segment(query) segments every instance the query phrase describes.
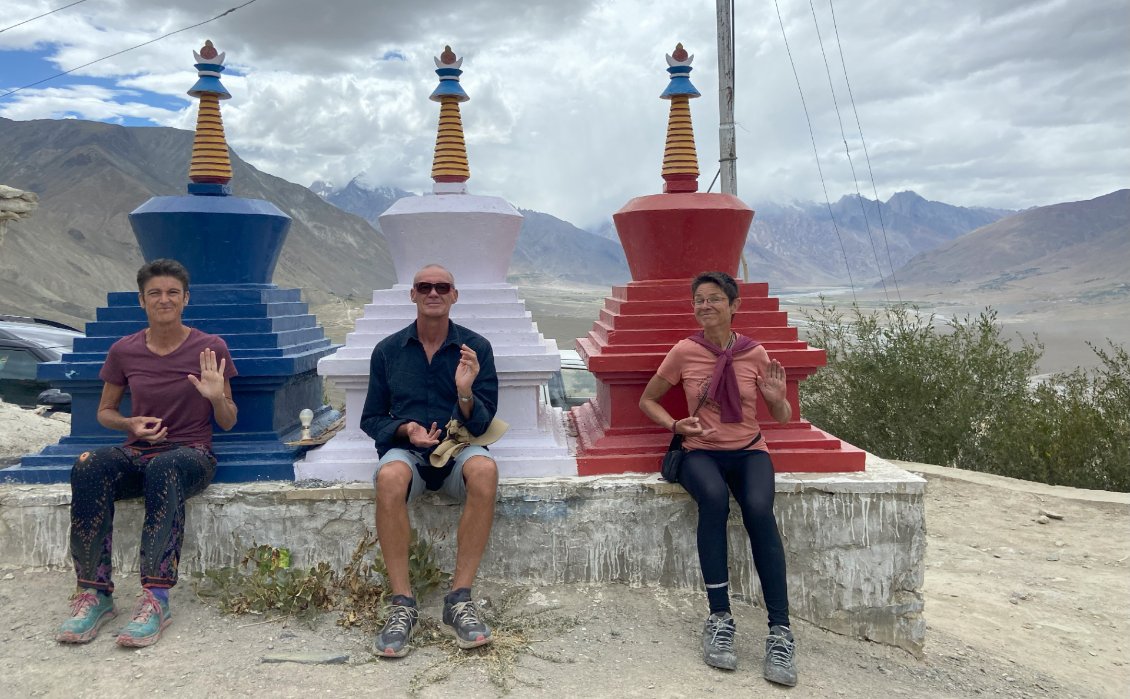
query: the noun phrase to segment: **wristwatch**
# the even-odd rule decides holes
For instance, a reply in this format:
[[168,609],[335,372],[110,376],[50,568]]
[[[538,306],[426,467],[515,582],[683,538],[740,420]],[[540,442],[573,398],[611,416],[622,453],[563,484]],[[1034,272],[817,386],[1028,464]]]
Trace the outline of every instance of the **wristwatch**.
[[458,394],[458,400],[462,403],[470,403],[473,399],[473,394],[469,396],[463,396]]

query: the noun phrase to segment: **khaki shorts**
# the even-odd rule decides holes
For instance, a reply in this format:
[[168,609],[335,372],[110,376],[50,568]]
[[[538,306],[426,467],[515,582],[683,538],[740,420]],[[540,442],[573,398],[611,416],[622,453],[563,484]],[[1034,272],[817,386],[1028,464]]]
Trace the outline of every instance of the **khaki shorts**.
[[[421,469],[433,469],[426,455],[406,449],[394,448],[386,452],[378,462],[374,476],[374,487],[376,483],[376,479],[382,467],[387,463],[398,461],[406,463],[412,471],[412,480],[406,501],[411,502],[424,493],[427,485],[420,473]],[[486,447],[470,445],[462,449],[454,460],[454,467],[437,491],[459,502],[466,501],[466,488],[463,476],[463,464],[473,456],[484,456],[493,459]]]

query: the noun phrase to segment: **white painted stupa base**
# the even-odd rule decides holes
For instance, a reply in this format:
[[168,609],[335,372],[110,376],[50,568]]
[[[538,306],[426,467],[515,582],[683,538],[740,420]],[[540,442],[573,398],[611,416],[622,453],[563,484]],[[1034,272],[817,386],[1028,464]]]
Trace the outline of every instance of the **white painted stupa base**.
[[[576,459],[570,455],[561,412],[546,404],[542,388],[561,366],[556,341],[542,337],[513,284],[458,284],[460,298],[452,308],[452,320],[486,337],[492,345],[499,382],[498,417],[511,425],[505,437],[490,447],[503,477],[562,476],[577,475]],[[307,453],[295,466],[296,478],[332,481],[371,480],[378,457],[372,439],[362,432],[359,424],[367,391],[370,356],[377,343],[415,320],[417,308],[409,299],[409,284],[399,284],[390,289],[376,291],[341,350],[319,361],[318,374],[331,380],[346,393],[346,426],[323,446]]]

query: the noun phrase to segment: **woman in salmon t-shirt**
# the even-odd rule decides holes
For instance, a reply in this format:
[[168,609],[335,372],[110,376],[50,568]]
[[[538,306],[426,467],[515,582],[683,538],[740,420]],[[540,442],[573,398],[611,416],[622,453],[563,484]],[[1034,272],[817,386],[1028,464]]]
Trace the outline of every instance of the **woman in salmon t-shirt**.
[[[732,320],[740,305],[739,290],[733,278],[722,272],[703,272],[691,284],[694,314],[702,330],[674,345],[647,386],[640,401],[640,409],[655,422],[684,437],[685,454],[678,481],[698,504],[697,549],[710,607],[703,634],[703,658],[708,665],[733,670],[737,663],[733,648],[735,628],[728,593],[727,524],[731,491],[740,507],[765,600],[769,623],[763,672],[766,679],[783,685],[795,685],[794,639],[789,626],[785,557],[773,510],[775,478],[772,464],[756,419],[758,391],[780,424],[791,420],[784,368],[757,342],[731,331]],[[673,387],[682,383],[690,416],[676,421],[658,401]]]
[[[214,477],[216,462],[211,450],[213,419],[225,432],[234,426],[237,416],[229,379],[237,374],[224,339],[183,325],[182,317],[188,298],[188,271],[176,260],[160,259],[144,265],[138,272],[139,301],[147,316],[148,327],[113,343],[99,375],[104,384],[96,418],[103,427],[127,433],[125,444],[81,453],[71,472],[72,495],[70,548],[80,588],[72,604],[72,616],[61,626],[56,640],[65,643],[85,643],[93,640],[102,624],[116,616],[111,575],[111,547],[115,500],[144,496],[145,516],[141,536],[140,563],[142,593],[132,619],[118,635],[117,644],[129,647],[153,645],[171,620],[167,591],[176,583],[185,519],[185,499],[204,490]],[[130,392],[130,416],[123,415],[120,408],[127,387]]]

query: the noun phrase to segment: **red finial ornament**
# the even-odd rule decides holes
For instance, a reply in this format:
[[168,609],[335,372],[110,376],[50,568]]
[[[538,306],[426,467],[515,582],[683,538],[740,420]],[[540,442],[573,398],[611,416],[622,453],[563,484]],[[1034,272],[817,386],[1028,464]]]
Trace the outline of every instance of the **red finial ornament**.
[[213,59],[218,55],[218,51],[215,48],[210,40],[206,40],[205,44],[199,53],[200,56],[205,59]]
[[445,51],[441,54],[440,59],[443,64],[448,65],[455,63],[458,58],[449,45],[445,45]]
[[685,61],[688,57],[688,53],[680,42],[679,44],[678,42],[675,49],[671,57],[677,61]]

